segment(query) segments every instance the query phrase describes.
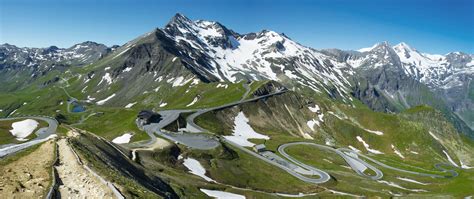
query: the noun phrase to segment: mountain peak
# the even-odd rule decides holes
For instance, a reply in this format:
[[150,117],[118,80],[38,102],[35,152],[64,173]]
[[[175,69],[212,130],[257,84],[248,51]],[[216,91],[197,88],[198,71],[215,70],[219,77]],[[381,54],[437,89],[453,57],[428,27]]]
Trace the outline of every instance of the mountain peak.
[[180,13],[176,13],[171,19],[168,23],[168,25],[175,24],[191,24],[194,22],[182,14]]
[[376,49],[382,48],[386,48],[389,47],[389,43],[386,41],[382,41],[384,42],[380,42],[375,44],[371,47],[362,48],[356,51],[363,52],[368,52],[372,51]]
[[407,44],[404,42],[402,42],[398,44],[393,47],[394,49],[395,50],[401,52],[405,51],[412,52],[410,51],[415,51],[417,50],[411,47]]

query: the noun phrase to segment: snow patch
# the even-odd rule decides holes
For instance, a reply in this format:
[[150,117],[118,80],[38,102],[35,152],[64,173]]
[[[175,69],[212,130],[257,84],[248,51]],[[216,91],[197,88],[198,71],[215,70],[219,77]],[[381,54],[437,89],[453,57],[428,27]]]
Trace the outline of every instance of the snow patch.
[[340,195],[344,195],[358,198],[361,197],[361,196],[348,193],[344,192],[337,191],[329,189],[328,190],[328,191],[334,194]]
[[95,103],[98,105],[103,105],[104,104],[109,100],[116,96],[116,94],[112,94],[112,95],[104,99],[97,102]]
[[111,84],[112,82],[112,78],[110,74],[111,73],[106,73],[102,78],[100,82],[98,84],[99,86],[102,82],[106,81],[108,83],[106,84]]
[[121,136],[117,137],[111,141],[114,143],[117,144],[124,144],[129,143],[131,138],[133,135],[129,133],[126,133]]
[[393,182],[386,181],[382,180],[378,180],[377,182],[388,185],[389,186],[390,186],[404,190],[406,190],[414,192],[428,192],[428,191],[421,189],[409,189],[401,186]]
[[371,149],[369,144],[368,144],[359,136],[356,137],[358,141],[362,143],[366,149],[368,151],[375,154],[383,154],[383,153],[377,150],[373,149]]
[[363,52],[368,52],[372,50],[378,46],[379,44],[378,43],[376,44],[371,47],[362,48],[356,51]]
[[17,140],[21,141],[25,141],[27,140],[26,137],[27,137],[37,128],[39,124],[36,120],[31,119],[27,119],[22,121],[12,123],[12,127],[13,129],[9,132],[14,136],[15,136]]
[[228,87],[228,85],[227,84],[223,84],[219,83],[216,87],[217,88],[222,88],[227,89]]
[[461,168],[466,169],[473,169],[474,167],[469,166],[464,164],[462,160],[460,160]]
[[132,102],[134,103],[130,103],[125,106],[125,108],[130,108],[134,106],[137,102]]
[[431,183],[423,183],[412,179],[400,177],[397,177],[397,179],[408,182],[410,182],[422,185],[428,185]]
[[443,152],[447,157],[449,162],[456,167],[459,167],[453,160],[445,150],[443,150]]
[[200,162],[195,159],[191,158],[188,158],[184,159],[183,165],[190,170],[190,173],[201,177],[207,181],[210,182],[215,182],[214,180],[210,178],[205,175],[206,171],[204,167],[200,164]]
[[132,70],[132,68],[130,67],[125,68],[122,72],[125,73],[123,72],[128,72]]
[[307,124],[309,128],[313,131],[314,131],[314,125],[318,125],[319,126],[320,125],[319,121],[318,121],[314,119],[307,121]]
[[173,80],[172,87],[176,87],[181,85],[181,83],[184,79],[184,77],[180,76],[181,77],[177,77],[174,81]]
[[255,144],[248,141],[248,139],[263,139],[267,140],[270,139],[268,136],[260,134],[254,131],[252,127],[248,124],[249,120],[244,114],[243,112],[239,112],[235,119],[234,120],[234,130],[232,136],[223,136],[227,139],[241,146],[247,147],[251,147],[255,145]]
[[314,107],[308,107],[308,109],[312,112],[317,113],[320,109],[318,105],[316,103]]
[[195,97],[192,102],[185,106],[188,107],[189,107],[193,105],[198,101],[198,97]]
[[212,190],[204,189],[201,188],[200,190],[204,193],[210,197],[212,197],[218,199],[245,199],[246,197],[242,195],[232,193],[221,191]]
[[391,143],[391,147],[397,155],[403,159],[406,158],[400,153],[402,152],[398,151],[396,147],[392,144]]
[[364,130],[370,133],[378,135],[383,135],[383,132],[379,131],[372,130],[366,129],[364,127]]
[[436,136],[430,131],[429,130],[429,134],[436,140],[442,143],[441,140],[442,139],[440,139]]
[[164,107],[168,104],[166,103],[162,103],[158,106],[160,107]]

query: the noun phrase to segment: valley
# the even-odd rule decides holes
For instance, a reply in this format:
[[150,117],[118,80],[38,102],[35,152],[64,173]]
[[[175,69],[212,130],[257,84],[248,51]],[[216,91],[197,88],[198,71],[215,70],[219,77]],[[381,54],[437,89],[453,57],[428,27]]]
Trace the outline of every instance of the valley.
[[0,195],[9,197],[84,198],[192,198],[229,197],[242,198],[399,197],[429,197],[460,198],[473,196],[471,187],[474,182],[474,136],[470,114],[473,102],[471,83],[474,55],[460,52],[436,55],[421,52],[403,43],[392,46],[385,41],[360,50],[315,49],[301,45],[284,34],[268,30],[243,34],[234,31],[215,21],[199,20],[194,21],[178,13],[162,28],[156,28],[120,46],[108,46],[93,42],[85,42],[66,48],[22,48],[8,44],[0,45],[0,84],[5,85],[0,88],[0,132],[0,169],[4,171],[0,184]]

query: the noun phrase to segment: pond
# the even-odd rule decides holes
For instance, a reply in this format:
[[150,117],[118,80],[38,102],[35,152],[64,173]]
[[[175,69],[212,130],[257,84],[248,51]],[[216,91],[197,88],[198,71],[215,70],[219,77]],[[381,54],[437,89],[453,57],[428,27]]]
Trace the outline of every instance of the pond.
[[73,102],[72,105],[73,106],[72,111],[74,113],[84,112],[86,110],[84,106],[76,102]]

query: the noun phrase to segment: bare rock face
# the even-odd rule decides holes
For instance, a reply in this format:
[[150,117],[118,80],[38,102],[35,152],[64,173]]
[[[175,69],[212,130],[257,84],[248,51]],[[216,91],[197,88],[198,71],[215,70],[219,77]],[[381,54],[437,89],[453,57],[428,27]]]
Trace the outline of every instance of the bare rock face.
[[279,91],[286,90],[286,88],[281,84],[275,81],[271,81],[267,83],[266,83],[258,88],[258,89],[253,92],[252,95],[256,97],[261,96],[267,95],[273,93],[275,93]]

